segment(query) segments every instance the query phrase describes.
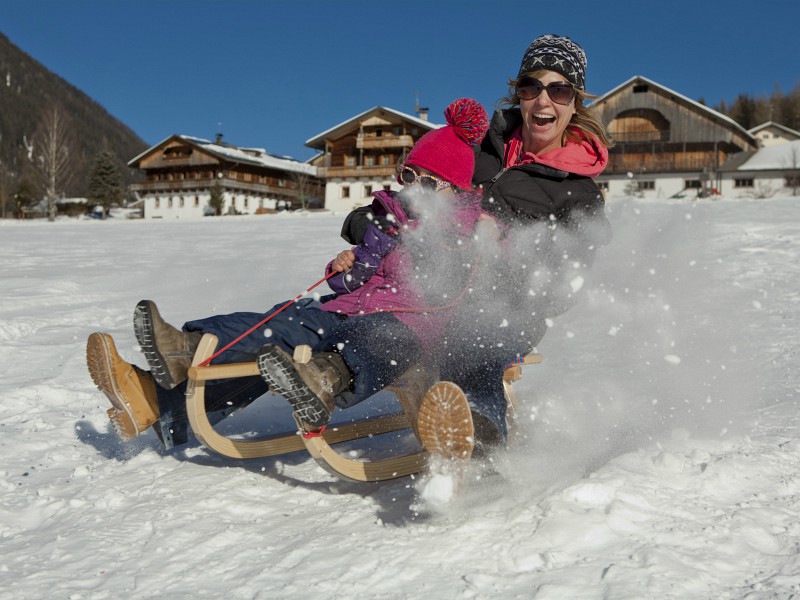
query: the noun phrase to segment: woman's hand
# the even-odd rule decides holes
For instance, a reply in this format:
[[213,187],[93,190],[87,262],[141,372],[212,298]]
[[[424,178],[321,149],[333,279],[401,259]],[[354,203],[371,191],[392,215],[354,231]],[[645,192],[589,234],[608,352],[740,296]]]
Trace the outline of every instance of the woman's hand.
[[336,256],[332,263],[332,269],[337,272],[344,272],[348,271],[352,268],[355,261],[355,256],[352,250],[344,250]]

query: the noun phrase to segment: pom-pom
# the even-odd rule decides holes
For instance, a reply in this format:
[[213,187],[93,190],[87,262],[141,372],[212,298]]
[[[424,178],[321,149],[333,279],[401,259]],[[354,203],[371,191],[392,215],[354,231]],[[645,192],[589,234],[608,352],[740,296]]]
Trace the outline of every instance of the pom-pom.
[[459,137],[472,146],[479,144],[483,139],[489,127],[489,121],[487,113],[480,103],[470,98],[461,98],[451,103],[446,109],[444,113],[447,124],[453,127]]

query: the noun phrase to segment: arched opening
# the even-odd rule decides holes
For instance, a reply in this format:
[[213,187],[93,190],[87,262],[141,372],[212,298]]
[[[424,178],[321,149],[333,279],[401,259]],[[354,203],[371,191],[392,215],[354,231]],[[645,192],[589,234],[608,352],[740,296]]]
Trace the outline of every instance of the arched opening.
[[670,135],[670,123],[658,110],[640,108],[627,110],[618,114],[608,125],[608,131],[617,143],[633,143],[659,141],[669,141]]

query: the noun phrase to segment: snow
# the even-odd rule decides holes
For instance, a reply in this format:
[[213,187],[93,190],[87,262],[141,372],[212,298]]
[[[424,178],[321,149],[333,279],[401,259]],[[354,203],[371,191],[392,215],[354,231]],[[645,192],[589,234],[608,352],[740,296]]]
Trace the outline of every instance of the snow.
[[761,148],[749,159],[738,168],[738,170],[800,170],[800,140],[793,141]]
[[[373,485],[338,481],[301,452],[272,459],[234,460],[214,455],[196,443],[162,454],[153,431],[126,445],[109,428],[106,399],[95,389],[85,368],[84,343],[91,331],[111,332],[123,357],[144,366],[131,329],[132,308],[140,298],[153,298],[172,323],[220,312],[261,309],[296,295],[318,279],[325,262],[344,246],[337,234],[344,214],[296,214],[211,218],[198,222],[108,221],[0,222],[0,287],[0,442],[4,459],[0,471],[0,599],[213,598],[493,598],[580,599],[791,598],[800,595],[800,437],[797,323],[800,309],[796,270],[800,252],[800,203],[794,198],[701,202],[624,200],[607,206],[616,239],[601,250],[591,275],[582,283],[580,304],[554,321],[538,349],[546,360],[526,367],[515,387],[522,409],[511,451],[497,458],[497,477],[468,469],[463,489],[451,498],[450,481],[407,478]],[[268,395],[220,427],[225,433],[276,430],[290,426],[288,408],[279,397]],[[409,439],[395,435],[349,447],[354,455],[386,452]],[[387,394],[351,411],[368,414],[394,407]]]

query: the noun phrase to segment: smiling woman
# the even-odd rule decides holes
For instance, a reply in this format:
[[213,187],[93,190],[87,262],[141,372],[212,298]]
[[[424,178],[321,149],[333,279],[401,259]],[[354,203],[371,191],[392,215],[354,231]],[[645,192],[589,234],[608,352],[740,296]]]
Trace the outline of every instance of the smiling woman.
[[[496,111],[476,159],[474,184],[483,190],[483,208],[509,227],[504,234],[507,248],[511,248],[503,264],[493,265],[494,276],[481,283],[492,295],[476,292],[454,318],[442,346],[448,350],[440,359],[440,377],[458,384],[470,400],[477,440],[486,447],[506,440],[506,404],[502,387],[504,366],[530,353],[547,330],[546,320],[563,313],[574,301],[574,294],[567,298],[558,291],[575,263],[586,269],[592,262],[597,248],[610,240],[610,228],[604,214],[604,199],[593,178],[604,170],[611,142],[602,124],[584,107],[587,58],[582,48],[567,37],[546,34],[534,40],[525,52],[516,78],[509,81],[508,108]],[[546,272],[551,282],[544,287],[531,279],[531,274]],[[554,235],[541,233],[544,223]],[[563,249],[568,238],[569,253]]]

